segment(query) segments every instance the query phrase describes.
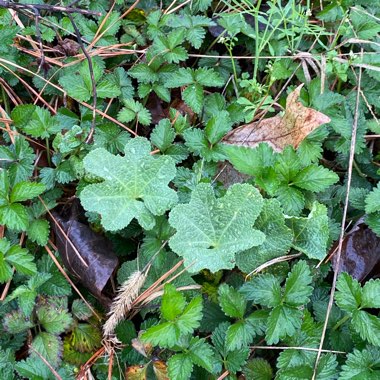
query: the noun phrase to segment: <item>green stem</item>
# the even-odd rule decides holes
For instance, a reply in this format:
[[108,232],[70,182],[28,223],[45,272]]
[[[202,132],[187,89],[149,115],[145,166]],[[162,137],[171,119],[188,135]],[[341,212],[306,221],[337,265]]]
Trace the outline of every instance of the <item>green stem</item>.
[[332,329],[333,330],[335,331],[336,330],[348,320],[351,316],[347,314],[348,315],[346,315],[338,321]]
[[2,97],[4,105],[5,110],[8,116],[9,116],[11,112],[9,103],[7,94],[6,93],[3,86],[1,86],[2,92]]
[[253,79],[256,79],[257,81],[257,76],[259,60],[259,22],[258,18],[260,6],[261,6],[261,1],[263,0],[258,0],[257,3],[256,7],[255,26],[255,32],[256,36],[255,41],[255,51],[254,68]]
[[45,141],[46,143],[46,147],[47,159],[49,166],[51,166],[51,162],[50,149],[50,145],[49,140],[47,137]]

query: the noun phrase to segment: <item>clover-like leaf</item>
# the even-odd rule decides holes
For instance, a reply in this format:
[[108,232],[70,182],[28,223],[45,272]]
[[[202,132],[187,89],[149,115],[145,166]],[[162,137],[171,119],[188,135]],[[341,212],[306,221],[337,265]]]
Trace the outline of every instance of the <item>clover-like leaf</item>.
[[81,202],[84,208],[89,211],[98,212],[102,218],[101,222],[104,228],[111,231],[119,230],[127,226],[135,217],[142,227],[148,230],[153,228],[155,224],[154,215],[162,215],[177,203],[177,193],[168,187],[168,183],[174,178],[176,171],[174,160],[167,156],[154,157],[150,155],[151,146],[147,139],[138,137],[128,142],[125,148],[125,156],[114,155],[102,148],[96,149],[89,153],[84,160],[84,167],[88,172],[104,179],[103,183],[91,184],[84,188],[80,195]]
[[263,206],[263,199],[257,189],[248,184],[236,184],[230,187],[223,198],[216,199],[211,184],[198,184],[192,195],[190,203],[178,205],[170,212],[169,222],[178,232],[170,239],[169,244],[172,250],[185,259],[185,265],[193,264],[189,269],[192,273],[206,268],[213,272],[223,269],[232,269],[235,264],[235,253],[264,243],[265,235],[252,227]]

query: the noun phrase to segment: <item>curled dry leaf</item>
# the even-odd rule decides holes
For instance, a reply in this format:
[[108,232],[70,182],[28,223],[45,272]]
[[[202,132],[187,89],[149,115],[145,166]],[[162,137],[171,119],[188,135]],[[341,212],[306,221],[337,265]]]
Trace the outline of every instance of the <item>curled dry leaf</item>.
[[[352,229],[346,236],[343,242],[339,270],[339,272],[346,272],[359,281],[363,281],[371,272],[375,278],[379,273],[374,273],[374,269],[380,262],[380,238],[369,228],[364,224],[362,219],[359,220]],[[332,260],[335,272],[337,269],[336,254],[337,244],[335,244],[332,249],[332,253],[335,253]]]
[[330,118],[322,113],[313,109],[303,106],[298,100],[302,86],[301,84],[293,92],[288,95],[286,103],[286,109],[283,116],[276,116],[257,122],[247,124],[235,129],[225,136],[223,140],[224,143],[247,146],[252,148],[262,142],[266,142],[270,145],[277,151],[282,151],[287,145],[291,145],[296,148],[311,132],[321,125],[330,122]]
[[[52,224],[56,237],[56,244],[64,265],[70,272],[74,276],[87,288],[96,296],[101,303],[108,305],[111,300],[102,292],[118,264],[118,259],[114,252],[108,239],[92,230],[89,226],[80,222],[78,216],[77,208],[75,203],[70,211],[70,215],[62,215],[56,212],[52,213],[55,219],[60,225],[62,230],[53,222]],[[68,241],[64,235],[62,229],[71,241],[72,246]],[[81,256],[82,260],[78,257],[78,253]]]

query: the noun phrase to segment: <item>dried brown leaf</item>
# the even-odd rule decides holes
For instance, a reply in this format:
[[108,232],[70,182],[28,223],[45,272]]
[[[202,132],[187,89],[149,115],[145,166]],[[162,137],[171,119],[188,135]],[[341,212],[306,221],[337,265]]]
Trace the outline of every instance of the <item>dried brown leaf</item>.
[[286,103],[286,109],[283,116],[278,115],[258,122],[249,123],[231,131],[222,141],[229,144],[247,146],[252,148],[262,142],[266,142],[273,147],[274,150],[279,151],[283,150],[285,146],[290,145],[297,148],[302,141],[314,130],[321,125],[330,122],[330,118],[322,113],[313,109],[305,107],[298,100],[302,86],[301,84],[293,92],[288,95]]

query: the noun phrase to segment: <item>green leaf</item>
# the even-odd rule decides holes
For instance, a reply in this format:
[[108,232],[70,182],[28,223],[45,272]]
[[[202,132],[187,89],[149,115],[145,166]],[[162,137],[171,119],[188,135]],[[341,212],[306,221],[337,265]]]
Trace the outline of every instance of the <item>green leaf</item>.
[[326,206],[315,202],[312,207],[311,211],[307,218],[303,217],[287,217],[287,226],[293,231],[294,239],[292,244],[293,248],[307,255],[308,258],[313,259],[321,260],[325,257],[327,250],[327,245],[329,237],[329,224]]
[[290,273],[287,278],[285,285],[283,299],[286,304],[292,306],[301,306],[308,303],[312,292],[313,288],[310,286],[312,282],[312,278],[310,270],[308,266],[305,261],[300,261],[294,265]]
[[345,363],[342,367],[342,370],[339,377],[340,380],[350,380],[355,379],[359,380],[362,379],[375,380],[380,377],[380,348],[374,347],[369,347],[361,351],[357,349],[347,355],[347,359]]
[[239,319],[244,317],[244,315],[246,308],[246,302],[242,294],[240,293],[232,287],[225,284],[221,284],[218,289],[219,298],[219,302],[220,306],[224,313],[230,317]]
[[161,150],[161,152],[165,152],[172,144],[175,138],[176,134],[174,128],[172,127],[169,119],[162,119],[159,123],[153,130],[150,137],[151,143]]
[[69,313],[65,309],[61,308],[57,308],[54,304],[45,304],[37,307],[36,314],[39,322],[44,328],[48,333],[56,334],[60,334],[67,330],[71,324],[72,324],[73,320]]
[[38,380],[42,380],[49,379],[51,372],[49,368],[40,360],[36,360],[35,358],[29,357],[27,359],[17,362],[15,368],[21,377],[29,379]]
[[288,215],[299,215],[305,206],[305,198],[303,193],[298,189],[294,187],[291,187],[287,184],[282,184],[278,186],[276,193],[277,198],[280,202],[284,211]]
[[358,281],[352,278],[349,274],[344,272],[345,273],[341,273],[338,279],[336,287],[338,291],[336,292],[335,296],[335,300],[337,304],[341,309],[345,311],[352,312],[358,309],[361,303],[362,299],[362,290]]
[[261,358],[256,358],[249,360],[243,369],[243,372],[246,378],[252,380],[271,380],[273,377],[273,371],[269,363],[265,360]]
[[21,135],[16,135],[14,138],[14,144],[8,147],[4,146],[0,146],[0,167],[4,167],[8,169],[8,172],[11,185],[13,185],[21,181],[27,180],[33,173],[34,168],[33,164],[35,159],[35,155],[32,148],[31,148],[26,140]]
[[[83,300],[79,299],[75,299],[72,304],[71,309],[71,311],[74,317],[80,320],[86,320],[91,317],[93,313]],[[125,321],[127,323],[131,321]]]
[[[86,102],[90,100],[93,94],[91,75],[89,70],[88,61],[84,59],[84,61],[72,67],[68,67],[65,71],[63,76],[58,81],[68,94],[71,97],[79,101],[84,101]],[[103,76],[105,68],[104,62],[98,57],[92,59],[94,79],[96,84],[97,98],[113,98],[120,95],[121,91],[114,77],[109,75]]]
[[171,379],[186,380],[190,378],[193,368],[193,362],[188,354],[180,353],[182,354],[176,354],[170,357],[167,363],[168,365],[168,374]]
[[290,229],[286,226],[284,214],[283,214],[280,203],[274,199],[265,199],[264,201],[263,208],[254,225],[255,228],[265,234],[266,238],[263,244],[257,247],[253,247],[246,251],[236,254],[236,260],[237,266],[244,272],[249,273],[259,266],[272,259],[286,254],[289,250],[293,239],[293,235]]
[[266,333],[266,340],[268,344],[277,344],[279,341],[287,336],[293,336],[297,330],[301,327],[302,321],[303,311],[293,308],[288,307],[283,305],[279,305],[272,310],[268,318],[268,325]]
[[26,231],[29,239],[34,242],[42,246],[46,245],[48,241],[49,237],[50,229],[49,223],[47,220],[43,219],[35,219],[30,222],[28,227]]
[[0,224],[5,225],[9,228],[13,230],[20,231],[24,231],[28,228],[29,222],[29,216],[26,207],[18,203],[14,203],[9,205],[0,207]]
[[34,323],[27,317],[24,314],[21,310],[15,310],[10,313],[5,315],[3,319],[3,326],[6,332],[7,332],[11,334],[18,334],[28,330],[34,326]]
[[164,294],[162,298],[161,309],[161,314],[163,318],[169,321],[172,321],[183,312],[186,305],[186,301],[184,296],[181,292],[177,291],[174,285],[170,284],[166,284],[164,287]]
[[211,118],[207,123],[205,129],[205,135],[208,140],[211,144],[215,144],[223,138],[226,133],[230,131],[232,127],[232,123],[230,119],[228,111],[222,111]]
[[41,183],[32,182],[28,182],[22,181],[24,182],[18,182],[13,188],[10,195],[10,200],[12,203],[15,202],[20,202],[32,199],[43,193],[45,190],[45,185]]
[[362,290],[362,297],[361,306],[364,308],[379,308],[380,310],[380,296],[379,298],[380,290],[380,279],[372,279],[368,281],[367,281],[363,287]]
[[134,120],[141,124],[146,126],[151,123],[151,113],[141,103],[136,101],[131,99],[124,100],[124,106],[119,113],[117,117],[120,122],[128,123]]
[[253,339],[256,334],[255,328],[251,324],[244,320],[240,320],[229,327],[227,331],[226,338],[226,348],[230,351],[243,348],[249,344],[252,343]]
[[176,171],[174,161],[168,156],[151,157],[150,152],[150,143],[144,138],[137,137],[129,141],[125,147],[125,157],[115,156],[103,149],[96,149],[92,151],[85,157],[84,162],[85,169],[90,173],[105,179],[102,183],[89,185],[84,188],[80,195],[81,203],[86,210],[101,213],[101,222],[105,229],[112,231],[119,230],[127,226],[135,217],[144,229],[152,229],[155,223],[154,215],[162,215],[177,202],[177,196],[174,190],[168,188],[168,183],[174,178]]
[[252,279],[251,281],[245,283],[240,290],[247,300],[252,300],[254,303],[269,307],[274,307],[279,305],[282,299],[280,282],[274,275],[270,274],[260,274]]
[[47,332],[40,332],[33,340],[31,346],[33,350],[30,350],[30,357],[37,361],[41,361],[40,357],[33,351],[34,350],[38,352],[41,356],[45,358],[49,364],[55,368],[58,366],[61,361],[62,345],[62,341],[58,336],[51,334]]
[[380,211],[380,183],[378,183],[377,187],[372,190],[367,196],[365,199],[365,209],[366,213],[370,213],[378,211]]
[[61,127],[56,118],[52,116],[48,110],[38,106],[26,105],[21,105],[14,108],[12,112],[12,117],[15,116],[15,125],[23,131],[28,134],[34,137],[39,138],[47,138],[61,130]]
[[310,165],[300,171],[293,180],[291,183],[300,188],[314,192],[319,192],[324,190],[338,181],[339,179],[338,175],[332,171],[328,169],[321,166]]
[[72,331],[71,340],[74,349],[80,352],[93,352],[97,348],[101,346],[102,336],[101,330],[95,325],[86,323],[77,323]]
[[200,85],[196,83],[192,84],[191,84],[182,92],[182,97],[186,104],[196,113],[201,113],[204,102],[204,98],[203,87]]
[[213,272],[223,269],[232,269],[235,264],[235,253],[260,244],[264,241],[265,235],[251,227],[260,213],[263,204],[263,200],[260,194],[253,186],[246,184],[237,184],[230,187],[223,198],[216,199],[212,187],[208,184],[199,184],[192,193],[190,203],[176,206],[170,213],[169,222],[178,232],[170,239],[169,244],[172,250],[184,258],[186,267],[194,262],[189,271],[194,272],[206,268]]
[[184,310],[181,316],[178,317],[176,323],[180,330],[182,334],[192,334],[195,328],[199,327],[202,316],[202,311],[203,307],[202,303],[202,299],[199,295],[191,300]]
[[99,148],[104,148],[113,154],[123,152],[125,146],[129,140],[130,136],[128,132],[123,130],[115,124],[109,123],[105,123],[105,124],[97,126],[95,131],[94,138],[94,147]]
[[359,334],[361,338],[366,340],[372,344],[376,346],[380,346],[380,318],[377,317],[364,311],[355,310],[352,315],[351,323],[353,327]]
[[205,369],[209,372],[213,372],[213,367],[215,359],[213,351],[210,345],[206,343],[204,337],[202,340],[198,337],[193,337],[190,342],[190,344],[188,348],[190,357],[193,363]]
[[229,322],[223,322],[218,325],[213,332],[211,338],[214,346],[219,353],[222,357],[222,363],[225,368],[231,372],[234,373],[240,370],[245,363],[248,357],[249,353],[249,348],[247,347],[237,350],[228,350],[226,346],[227,346],[226,338],[227,332],[230,326]]
[[6,254],[6,259],[9,263],[15,267],[16,271],[26,275],[32,275],[36,274],[37,270],[36,266],[34,262],[34,257],[30,254],[29,254],[27,250],[22,248],[18,245],[15,245],[10,248]]
[[258,176],[262,173],[263,169],[268,167],[272,167],[276,161],[277,154],[273,150],[271,146],[266,143],[260,143],[256,148],[250,148],[241,146],[233,145],[227,145],[225,144],[223,148],[227,155],[230,162],[236,169],[242,173],[247,174],[253,176]]
[[180,337],[180,330],[175,323],[168,322],[164,322],[166,323],[161,323],[155,326],[151,327],[142,334],[141,337],[142,340],[150,343],[153,345],[157,345],[161,347],[172,347],[177,344]]

